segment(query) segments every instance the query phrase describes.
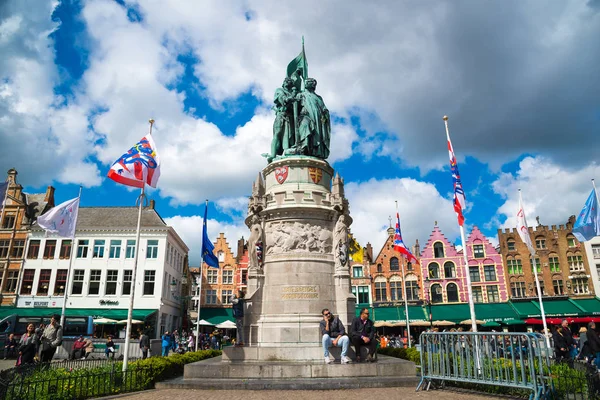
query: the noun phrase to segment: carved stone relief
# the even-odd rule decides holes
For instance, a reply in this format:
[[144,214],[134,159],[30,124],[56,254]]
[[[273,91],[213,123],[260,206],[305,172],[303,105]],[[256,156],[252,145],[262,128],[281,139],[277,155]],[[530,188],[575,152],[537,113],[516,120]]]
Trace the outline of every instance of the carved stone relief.
[[329,230],[318,225],[307,223],[286,221],[268,224],[266,228],[267,248],[267,254],[298,253],[304,252],[325,254],[332,252],[332,234]]

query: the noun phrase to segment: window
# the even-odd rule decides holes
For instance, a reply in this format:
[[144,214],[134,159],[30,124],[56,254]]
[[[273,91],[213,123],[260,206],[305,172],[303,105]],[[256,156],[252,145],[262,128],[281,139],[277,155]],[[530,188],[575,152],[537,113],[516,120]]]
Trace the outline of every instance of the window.
[[151,271],[146,270],[144,276],[144,284],[143,295],[153,295],[154,293],[155,279],[156,271],[150,270]]
[[131,294],[132,280],[132,270],[124,270],[123,273],[123,278],[122,295],[129,295]]
[[469,269],[469,271],[471,282],[479,282],[481,281],[480,276],[479,266],[470,266]]
[[382,264],[377,264],[377,273],[382,273]]
[[16,258],[22,258],[23,256],[25,245],[25,240],[14,240],[11,255],[11,257]]
[[508,251],[515,251],[516,247],[515,246],[515,240],[511,239],[508,239],[507,242],[507,247]]
[[57,296],[64,295],[67,278],[67,274],[68,270],[66,269],[58,269],[57,272],[55,280],[54,289],[54,295]]
[[120,258],[121,244],[121,240],[111,240],[110,243],[109,254],[109,258],[116,259]]
[[541,272],[541,263],[539,258],[537,256],[535,259],[535,271],[533,265],[532,266],[532,273],[535,273],[540,274]]
[[18,280],[19,271],[17,270],[9,270],[8,269],[7,274],[6,282],[4,286],[4,291],[7,293],[15,293],[16,291]]
[[402,295],[402,282],[400,281],[391,281],[390,284],[391,300],[394,301],[398,301],[402,300],[403,296]]
[[572,247],[570,248],[576,247],[576,240],[574,236],[572,235],[568,235],[567,237],[567,241],[568,247]]
[[476,286],[472,288],[473,300],[476,303],[483,303],[483,294],[482,287],[478,286]]
[[512,297],[518,298],[519,297],[525,297],[526,295],[526,287],[525,282],[519,281],[515,282],[511,282],[510,287],[511,285],[511,293]]
[[231,304],[231,299],[233,292],[232,290],[222,290],[221,293],[221,303],[226,305]]
[[[247,280],[248,272],[247,270],[242,270],[241,273],[241,283],[242,285],[246,285],[247,284]],[[361,270],[362,272],[362,269]]]
[[361,304],[369,303],[369,287],[367,286],[358,286],[358,290],[357,301],[360,305]]
[[384,281],[380,282],[375,282],[375,301],[378,302],[387,301],[387,292],[386,283],[387,282]]
[[91,270],[90,273],[88,289],[88,295],[98,295],[100,290],[101,272],[101,270]]
[[364,276],[363,273],[363,267],[361,266],[354,266],[353,269],[353,277],[356,278],[361,278]]
[[45,258],[43,259],[54,259],[55,252],[56,248],[56,240],[46,240],[43,257]]
[[77,254],[77,258],[87,258],[88,256],[89,240],[79,240],[78,243]]
[[217,284],[218,282],[218,269],[214,269],[210,268],[207,271],[207,280],[208,284]]
[[556,279],[552,281],[553,283],[554,294],[557,295],[562,295],[566,294],[564,292],[563,280],[559,279]]
[[508,269],[509,274],[522,274],[523,272],[522,265],[522,261],[519,259],[507,259]]
[[4,217],[3,223],[2,226],[3,229],[11,229],[14,227],[16,218],[15,214],[10,213],[6,213]]
[[223,273],[222,284],[226,284],[230,285],[233,284],[233,271],[231,270],[224,270]]
[[129,259],[135,257],[135,247],[136,241],[134,240],[127,240],[126,249],[126,253],[125,257]]
[[557,256],[550,256],[549,259],[549,263],[550,271],[553,272],[560,272],[560,268],[559,259]]
[[444,276],[446,279],[451,278],[456,278],[456,274],[455,265],[453,262],[449,261],[448,261],[444,263]]
[[573,272],[584,271],[583,259],[581,255],[568,255],[567,258],[568,263],[570,271]]
[[415,301],[419,300],[419,287],[418,285],[416,276],[412,275],[413,276],[407,276],[406,279],[406,287],[407,301]]
[[447,300],[449,303],[452,302],[458,302],[459,300],[458,288],[456,284],[452,283],[451,283],[446,286],[447,295]]
[[428,265],[429,277],[431,279],[438,279],[440,278],[439,273],[439,265],[437,262],[433,262]]
[[412,263],[410,262],[411,261],[407,262],[407,271],[412,271],[413,269]]
[[433,245],[434,253],[434,257],[437,258],[444,258],[444,247],[442,243],[441,242],[437,242]]
[[496,275],[495,265],[485,265],[484,268],[484,275],[485,281],[495,281],[497,280]]
[[431,293],[431,303],[435,304],[436,303],[442,303],[443,301],[443,295],[441,285],[437,284],[433,284],[430,289]]
[[33,282],[35,274],[35,270],[33,269],[25,269],[23,272],[23,278],[21,290],[21,295],[31,295],[32,291]]
[[217,291],[215,290],[206,290],[206,304],[217,304]]
[[62,259],[69,259],[71,255],[72,240],[62,240],[60,249],[59,254],[59,258]]
[[72,287],[71,292],[72,295],[81,295],[83,292],[83,287],[85,270],[77,269],[75,270],[74,270]]
[[108,270],[107,272],[105,288],[105,295],[116,295],[117,291],[117,287],[118,271],[116,270]]
[[224,262],[225,260],[225,256],[224,252],[220,251],[217,253],[218,261],[220,262]]
[[498,286],[493,285],[495,286],[488,286],[487,289],[487,293],[488,303],[496,303],[500,302],[500,299],[498,287]]
[[589,294],[588,278],[586,277],[577,277],[573,279],[572,278],[572,283],[573,293],[578,295],[585,294]]
[[104,252],[105,240],[94,240],[93,254],[93,258],[103,258],[104,256]]
[[536,238],[536,248],[539,249],[546,249],[546,242],[545,238],[541,237],[537,237],[539,238]]
[[397,257],[392,257],[390,260],[390,271],[399,271],[399,262]]
[[594,259],[600,259],[600,245],[592,245],[592,254]]
[[41,269],[38,281],[37,296],[47,296],[48,294],[49,286],[51,275],[51,270],[49,269]]
[[40,240],[30,240],[27,256],[28,259],[37,259],[39,255],[40,245]]
[[477,245],[473,245],[473,254],[474,258],[483,258],[485,257],[484,250],[484,246],[481,244],[475,244]]
[[151,259],[156,259],[158,256],[158,240],[148,240],[147,245],[147,251],[146,258]]
[[9,251],[10,244],[10,240],[0,240],[0,258],[7,258]]

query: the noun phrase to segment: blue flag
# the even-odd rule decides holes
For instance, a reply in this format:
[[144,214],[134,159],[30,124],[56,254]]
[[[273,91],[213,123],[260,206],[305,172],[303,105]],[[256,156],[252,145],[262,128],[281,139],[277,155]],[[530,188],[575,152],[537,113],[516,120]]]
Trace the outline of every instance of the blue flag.
[[4,206],[4,202],[6,194],[6,193],[8,190],[8,182],[3,182],[5,183],[0,183],[0,206]]
[[214,250],[214,246],[208,236],[207,229],[207,213],[208,205],[206,205],[203,223],[203,230],[202,249],[202,253],[201,251],[203,261],[208,265],[215,268],[219,268],[219,263],[218,258],[214,255],[213,250]]
[[581,242],[589,240],[596,236],[600,236],[600,210],[595,190],[593,189],[588,198],[582,210],[578,216],[573,228],[573,235]]

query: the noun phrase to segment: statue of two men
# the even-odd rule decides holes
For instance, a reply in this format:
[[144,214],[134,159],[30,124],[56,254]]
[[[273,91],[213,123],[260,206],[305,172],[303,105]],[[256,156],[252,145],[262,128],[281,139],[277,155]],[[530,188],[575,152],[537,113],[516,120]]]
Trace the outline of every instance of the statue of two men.
[[285,78],[282,87],[277,89],[275,93],[275,105],[276,117],[273,128],[273,136],[271,148],[271,152],[267,157],[269,163],[278,155],[306,155],[326,159],[330,153],[331,125],[329,112],[321,96],[315,93],[317,82],[314,78],[308,78],[305,83],[305,90],[297,94],[293,81],[289,78]]

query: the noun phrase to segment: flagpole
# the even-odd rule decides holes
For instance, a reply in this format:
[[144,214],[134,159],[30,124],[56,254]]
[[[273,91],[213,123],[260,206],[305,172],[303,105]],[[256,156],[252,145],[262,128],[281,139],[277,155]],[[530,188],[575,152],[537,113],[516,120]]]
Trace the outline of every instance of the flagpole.
[[[75,242],[75,228],[71,239],[71,247],[69,263],[67,275],[65,283],[63,298],[63,303],[61,313],[61,321],[60,325],[65,329],[66,311],[66,306],[68,298],[68,290],[71,279],[70,280],[72,270],[73,260],[75,257],[75,249],[76,251]],[[76,219],[77,219],[79,210],[81,196],[82,190],[82,185],[79,189],[78,202],[78,207]],[[74,222],[77,224],[77,221]]]
[[[537,267],[535,260],[535,251],[531,246],[530,251],[531,262],[532,268],[532,272],[535,278],[536,288],[537,288],[538,300],[540,304],[540,308],[543,325],[544,331],[544,335],[548,349],[550,349],[549,331],[548,331],[546,318],[545,311],[543,303],[541,289],[539,280],[538,276]],[[520,205],[522,208],[522,196],[521,189],[519,189],[519,195]],[[529,232],[526,233],[529,235]],[[524,215],[524,208],[523,213]]]
[[600,206],[600,197],[599,197],[597,189],[595,184],[595,180],[593,178],[591,179],[594,191],[596,196],[597,202]]
[[[132,276],[132,285],[129,304],[127,322],[124,354],[122,371],[125,372],[127,371],[129,355],[129,348],[132,326],[132,317],[134,302],[138,261],[140,254],[139,254],[141,230],[141,222],[144,199],[145,199],[145,179],[142,183],[141,192],[138,198],[139,202],[138,211],[138,218],[136,230],[135,255]],[[150,118],[149,122],[150,124],[149,133],[151,136],[154,120]],[[157,322],[159,317],[161,316],[157,316]]]
[[[402,257],[402,274],[403,290],[403,294],[405,310],[406,321],[407,333],[407,338],[408,348],[412,347],[410,336],[410,335],[409,313],[408,308],[406,286],[406,278],[404,266],[405,257]],[[397,215],[399,215],[398,208],[398,202],[396,201],[395,200],[396,206]]]
[[[198,295],[197,319],[196,325],[197,331],[195,349],[195,351],[198,351],[198,347],[200,339],[200,333],[199,329],[200,325],[201,300],[201,293],[202,287],[203,273],[204,255],[202,254],[200,266],[199,270],[200,276]],[[201,249],[204,249],[204,234],[203,236],[201,245]],[[206,198],[205,207],[208,207],[208,200]],[[203,225],[206,224],[206,221],[203,221]],[[207,215],[206,211],[204,215]]]

